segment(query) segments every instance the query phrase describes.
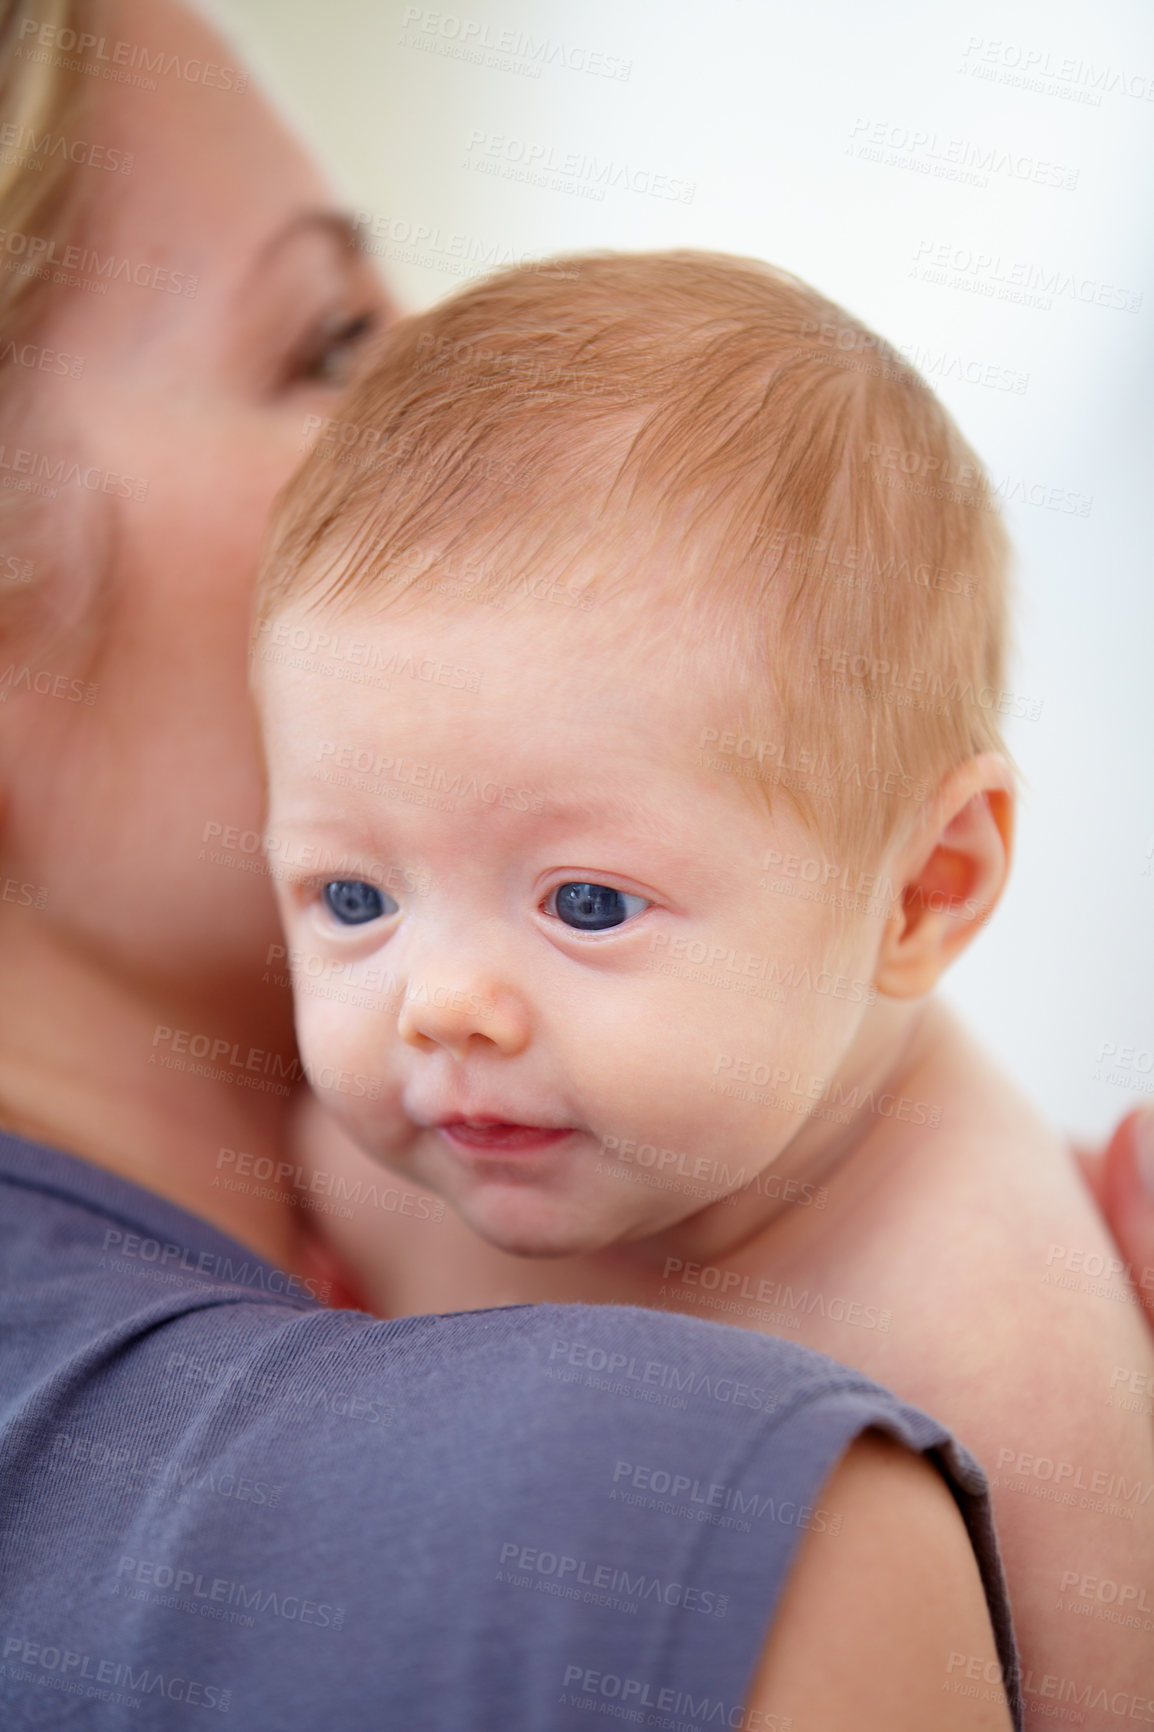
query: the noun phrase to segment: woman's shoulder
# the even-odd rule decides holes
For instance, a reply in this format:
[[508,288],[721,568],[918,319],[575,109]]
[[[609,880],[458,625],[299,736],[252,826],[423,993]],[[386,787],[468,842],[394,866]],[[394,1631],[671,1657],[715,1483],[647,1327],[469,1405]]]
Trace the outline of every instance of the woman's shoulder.
[[836,1546],[810,1537],[800,1550],[746,1699],[752,1725],[815,1724],[830,1732],[918,1732],[929,1724],[941,1732],[1003,1732],[1022,1723],[1014,1650],[999,1643],[975,1559],[948,1487],[927,1461],[872,1430],[855,1441],[829,1480],[822,1494],[845,1515],[845,1529]]

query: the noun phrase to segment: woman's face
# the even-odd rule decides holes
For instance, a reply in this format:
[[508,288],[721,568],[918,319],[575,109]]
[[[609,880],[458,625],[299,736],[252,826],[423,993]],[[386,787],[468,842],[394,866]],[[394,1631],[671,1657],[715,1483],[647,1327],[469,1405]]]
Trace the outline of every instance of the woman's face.
[[[79,463],[84,478],[64,483],[53,500],[6,499],[3,539],[37,560],[36,581],[6,616],[2,663],[81,680],[91,703],[51,695],[74,688],[34,679],[12,686],[0,712],[0,831],[7,874],[47,887],[52,932],[132,987],[207,1013],[225,997],[230,1011],[284,1019],[283,994],[262,983],[265,955],[279,928],[252,834],[261,825],[261,780],[245,682],[249,595],[265,518],[275,493],[298,462],[309,418],[329,414],[360,342],[384,314],[382,287],[355,251],[315,168],[254,91],[215,90],[169,73],[155,92],[102,83],[88,125],[94,142],[135,154],[130,174],[78,168],[89,204],[87,276],[113,272],[105,294],[67,286],[56,291],[36,341],[84,363],[80,378],[33,372],[23,408],[8,407],[2,437],[6,446]],[[124,0],[109,34],[196,62],[235,65],[235,57],[199,20],[161,0]]]

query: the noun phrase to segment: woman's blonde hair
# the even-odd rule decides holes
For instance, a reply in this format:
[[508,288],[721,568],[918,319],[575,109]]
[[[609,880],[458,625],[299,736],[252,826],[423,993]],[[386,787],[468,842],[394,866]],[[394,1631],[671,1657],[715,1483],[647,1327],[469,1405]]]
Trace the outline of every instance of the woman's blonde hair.
[[[28,255],[52,256],[77,240],[86,211],[81,173],[65,151],[11,150],[0,163],[0,398],[5,440],[12,439],[11,422],[25,426],[40,374],[19,363],[31,336],[47,320],[56,290],[48,270],[32,266]],[[0,127],[10,139],[64,138],[79,133],[96,86],[79,57],[39,45],[97,38],[105,13],[104,0],[0,0]],[[43,649],[55,627],[51,577],[58,566],[74,578],[81,562],[98,557],[101,537],[92,520],[91,506],[62,520],[60,511],[16,487],[0,490],[0,643],[8,650],[16,639],[28,654],[34,641]],[[41,548],[51,542],[54,554],[45,559]]]
[[[38,36],[45,25],[54,41],[72,30],[76,38],[95,33],[94,26],[103,13],[102,0],[0,0],[0,127],[17,127],[17,134],[67,134],[91,99],[92,82],[77,66],[74,58],[55,51],[38,49],[21,26],[29,17],[36,20]],[[35,169],[16,151],[11,162],[0,161],[0,241],[11,235],[26,235],[66,243],[71,237],[79,216],[79,179],[75,166],[64,153],[46,155]],[[0,367],[4,367],[11,343],[35,321],[43,295],[43,279],[17,268],[0,269]],[[5,257],[5,265],[15,265],[19,256]]]

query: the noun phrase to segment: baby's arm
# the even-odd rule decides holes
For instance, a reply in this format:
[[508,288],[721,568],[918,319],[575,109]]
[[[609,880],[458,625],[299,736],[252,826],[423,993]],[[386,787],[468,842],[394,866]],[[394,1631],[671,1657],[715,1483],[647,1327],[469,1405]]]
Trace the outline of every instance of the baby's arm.
[[1044,1266],[1054,1247],[1033,1248],[1020,1269],[997,1280],[991,1272],[978,1307],[969,1288],[954,1290],[960,1324],[926,1334],[950,1362],[951,1378],[934,1396],[924,1385],[913,1398],[954,1429],[989,1474],[995,1515],[1025,1667],[1026,1726],[1049,1725],[1062,1706],[1083,1726],[1102,1732],[1124,1718],[1154,1726],[1154,1429],[1141,1405],[1120,1398],[1132,1374],[1142,1380],[1154,1372],[1154,1353],[1141,1313],[1117,1278],[1109,1287],[1079,1271],[1108,1265],[1113,1248],[1089,1213],[1062,1240],[1077,1251]]

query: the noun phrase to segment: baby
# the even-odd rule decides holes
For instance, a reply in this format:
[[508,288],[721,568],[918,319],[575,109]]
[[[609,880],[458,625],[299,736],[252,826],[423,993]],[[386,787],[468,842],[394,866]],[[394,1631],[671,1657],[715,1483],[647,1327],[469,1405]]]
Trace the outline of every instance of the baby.
[[[799,281],[752,261],[689,252],[569,260],[488,279],[391,331],[284,496],[265,563],[253,670],[269,772],[269,831],[306,1069],[351,1141],[326,1152],[308,1188],[357,1195],[370,1157],[407,1181],[393,1208],[335,1211],[332,1228],[383,1313],[399,1314],[538,1300],[619,1302],[674,1309],[784,1335],[860,1368],[953,1427],[989,1472],[1023,1655],[1027,1724],[1154,1724],[1154,1445],[1149,1418],[1154,1352],[1110,1243],[1062,1145],[933,993],[938,980],[989,919],[1009,869],[1015,784],[999,723],[1024,705],[1005,685],[1007,544],[979,463],[928,388],[892,349]],[[975,1689],[967,1656],[942,1654],[943,1690]]]

